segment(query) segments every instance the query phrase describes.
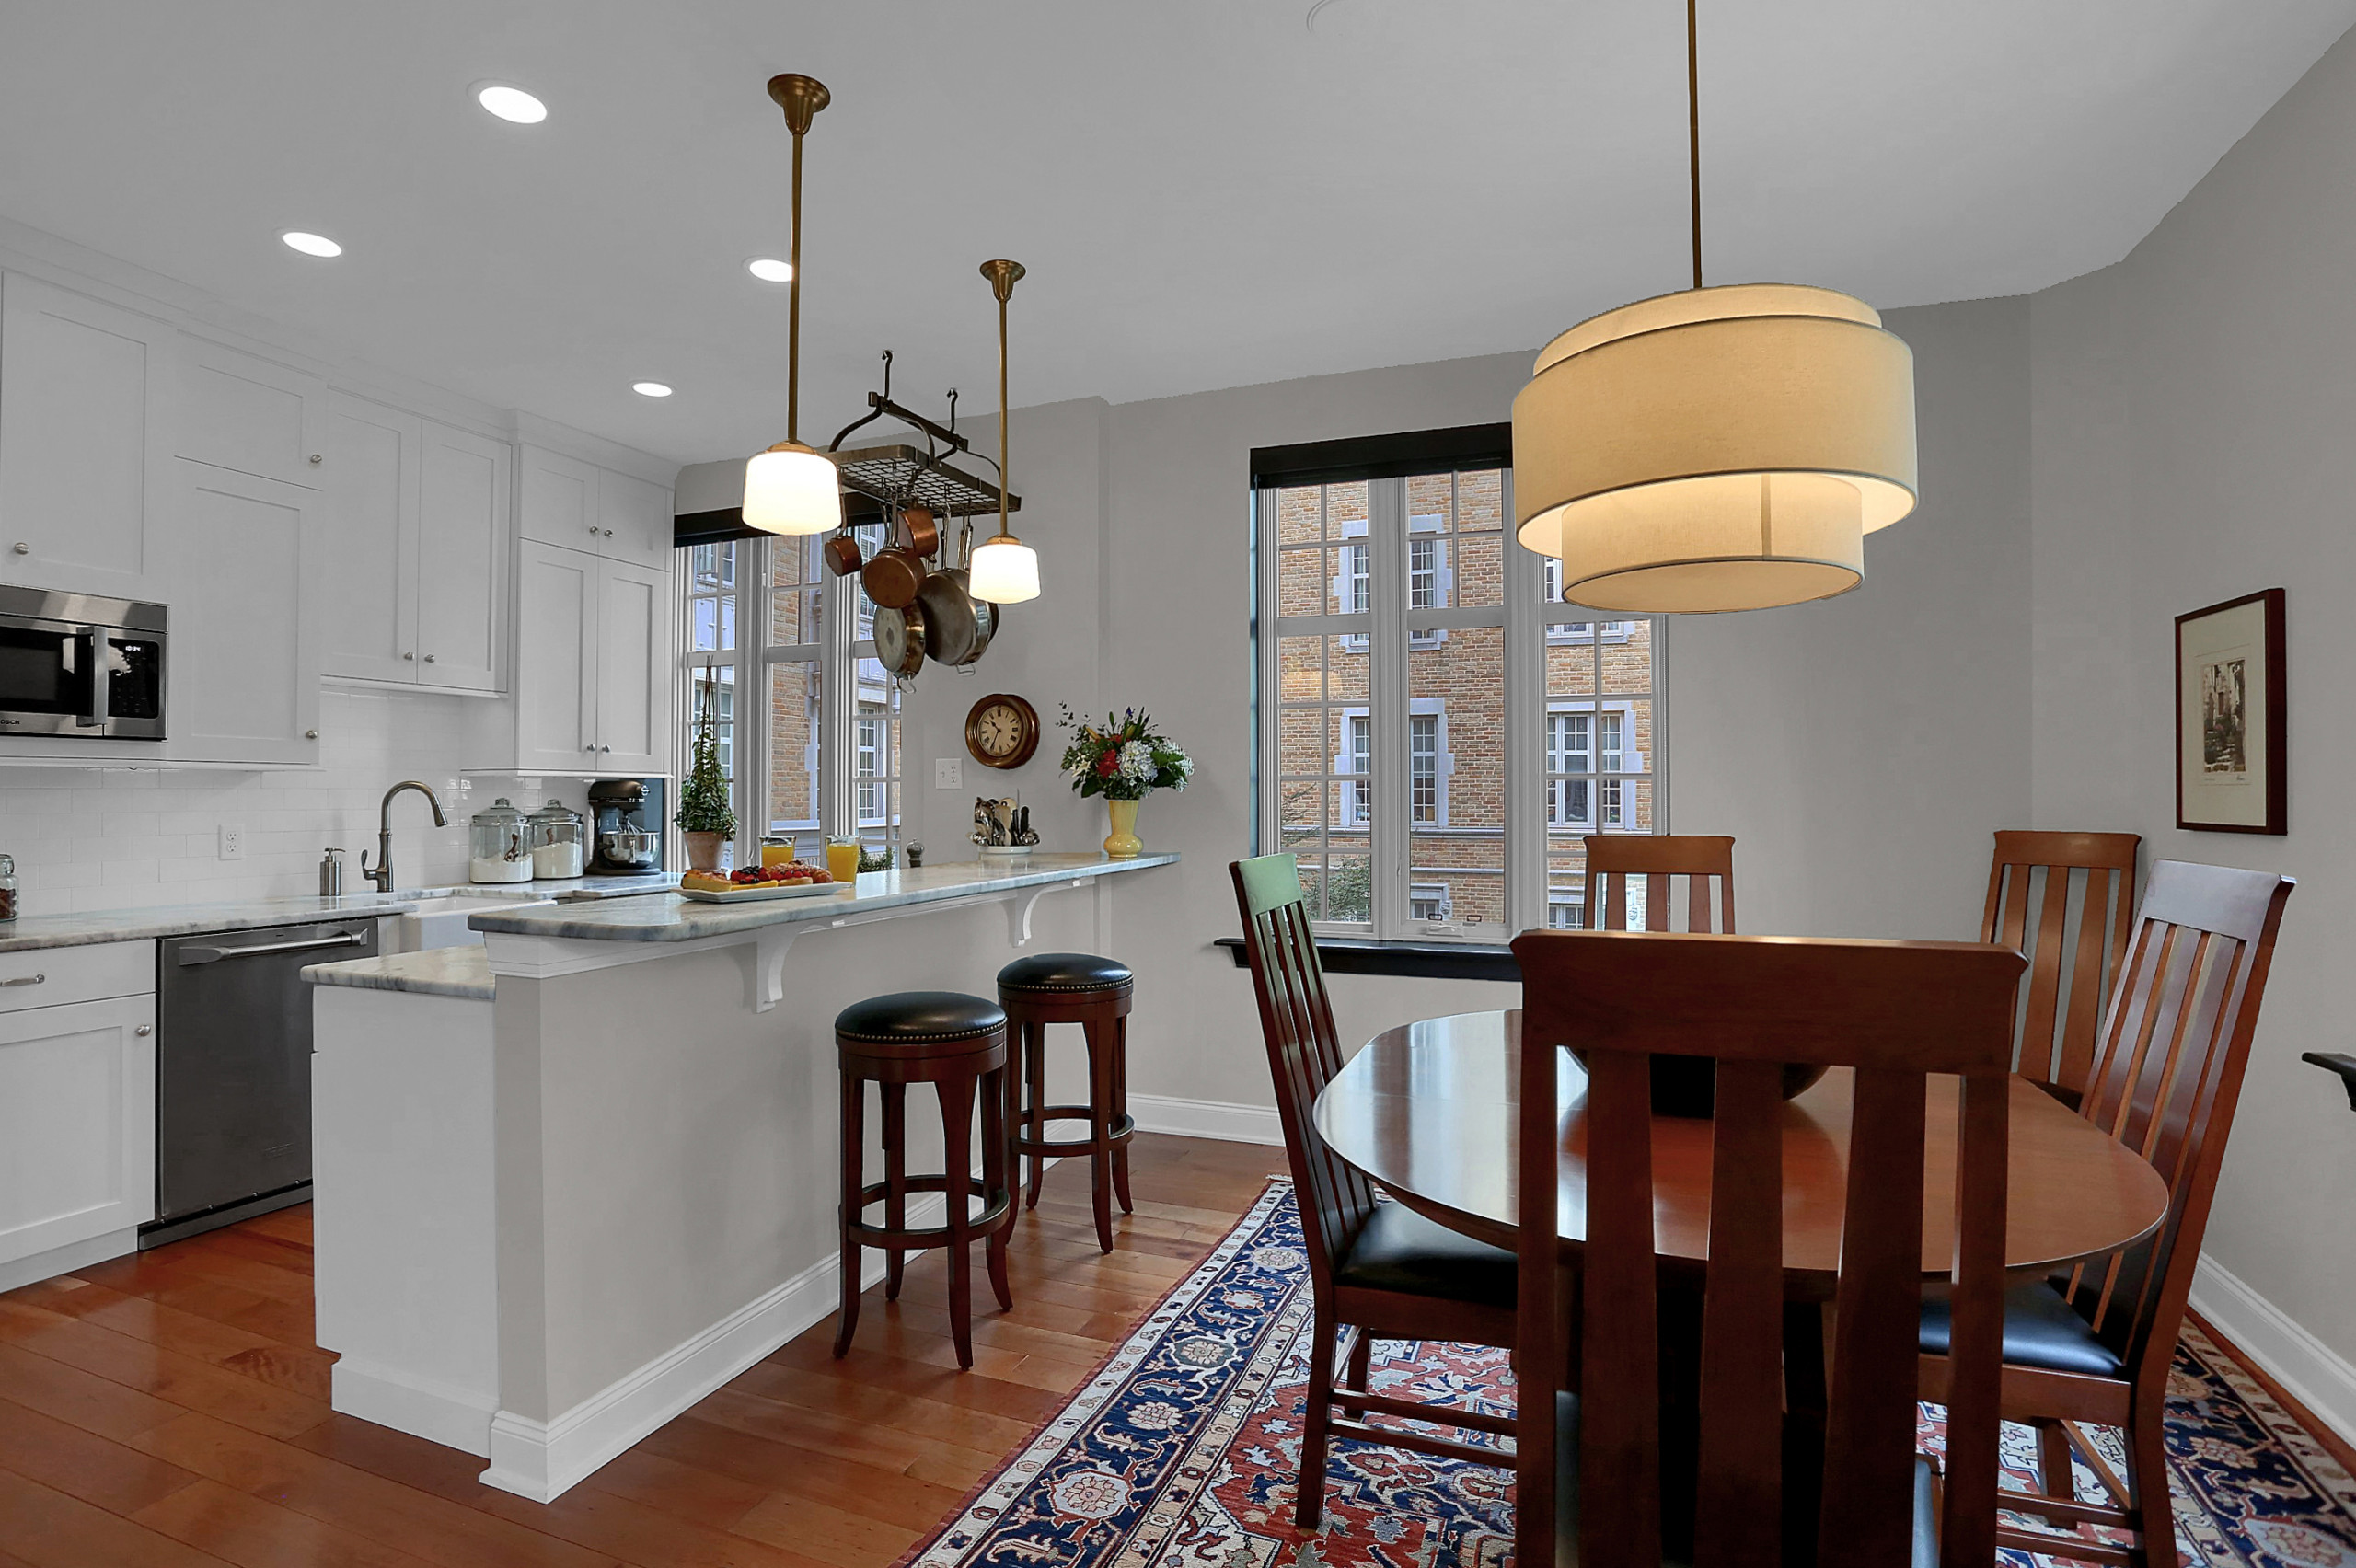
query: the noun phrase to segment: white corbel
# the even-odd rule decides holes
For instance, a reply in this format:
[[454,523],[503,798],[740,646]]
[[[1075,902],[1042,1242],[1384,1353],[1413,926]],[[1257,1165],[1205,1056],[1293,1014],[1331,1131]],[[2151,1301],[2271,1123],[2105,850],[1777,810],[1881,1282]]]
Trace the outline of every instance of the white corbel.
[[1005,905],[1010,944],[1018,949],[1027,946],[1033,939],[1033,913],[1038,901],[1049,893],[1064,889],[1079,889],[1088,885],[1082,878],[1044,884],[1014,894]]
[[783,971],[786,957],[797,936],[806,928],[803,922],[791,922],[761,928],[757,934],[753,977],[753,1008],[757,1013],[773,1009],[782,999],[784,993]]

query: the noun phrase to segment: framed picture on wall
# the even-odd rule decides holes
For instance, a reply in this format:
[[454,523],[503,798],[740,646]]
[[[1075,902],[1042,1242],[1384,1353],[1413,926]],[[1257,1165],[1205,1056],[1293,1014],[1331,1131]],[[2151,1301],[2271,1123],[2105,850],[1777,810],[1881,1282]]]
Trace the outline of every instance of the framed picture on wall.
[[2183,829],[2281,835],[2287,833],[2285,591],[2278,588],[2246,595],[2176,617],[2177,825]]

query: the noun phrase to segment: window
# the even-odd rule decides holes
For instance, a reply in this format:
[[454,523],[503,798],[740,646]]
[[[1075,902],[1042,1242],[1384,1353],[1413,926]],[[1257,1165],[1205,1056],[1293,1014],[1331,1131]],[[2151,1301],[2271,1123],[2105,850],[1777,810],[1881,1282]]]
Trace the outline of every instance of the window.
[[1653,620],[1572,621],[1588,612],[1546,597],[1552,564],[1511,541],[1511,474],[1492,455],[1401,473],[1401,464],[1373,459],[1356,473],[1321,453],[1287,471],[1294,449],[1254,452],[1259,848],[1295,852],[1320,928],[1380,939],[1504,941],[1519,929],[1586,919],[1583,836],[1599,832],[1657,832],[1657,626]]
[[889,744],[886,721],[880,716],[864,712],[855,722],[855,744],[853,776],[856,787],[857,819],[860,827],[884,824],[888,807],[887,778]]
[[1584,905],[1578,897],[1565,894],[1556,894],[1550,896],[1547,912],[1547,927],[1553,929],[1582,929],[1586,928]]

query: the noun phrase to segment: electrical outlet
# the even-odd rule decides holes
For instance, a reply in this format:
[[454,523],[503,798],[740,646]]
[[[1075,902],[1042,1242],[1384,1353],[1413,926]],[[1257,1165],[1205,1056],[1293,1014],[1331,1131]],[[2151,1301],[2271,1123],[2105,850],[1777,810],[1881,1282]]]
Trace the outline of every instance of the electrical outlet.
[[934,786],[936,790],[951,790],[964,789],[963,769],[963,757],[936,757],[934,765]]
[[225,861],[242,860],[245,857],[244,825],[240,823],[225,823],[219,825],[217,849],[218,859]]

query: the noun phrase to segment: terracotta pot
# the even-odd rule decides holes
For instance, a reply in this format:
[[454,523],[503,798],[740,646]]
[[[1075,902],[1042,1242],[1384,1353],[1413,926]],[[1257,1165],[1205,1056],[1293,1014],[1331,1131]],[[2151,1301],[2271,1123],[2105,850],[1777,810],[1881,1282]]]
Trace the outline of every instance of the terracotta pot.
[[1103,848],[1109,859],[1133,859],[1141,853],[1143,846],[1134,830],[1139,801],[1132,800],[1108,800],[1106,803],[1112,833],[1103,842]]
[[684,835],[690,870],[718,870],[728,836],[713,832],[688,832]]

